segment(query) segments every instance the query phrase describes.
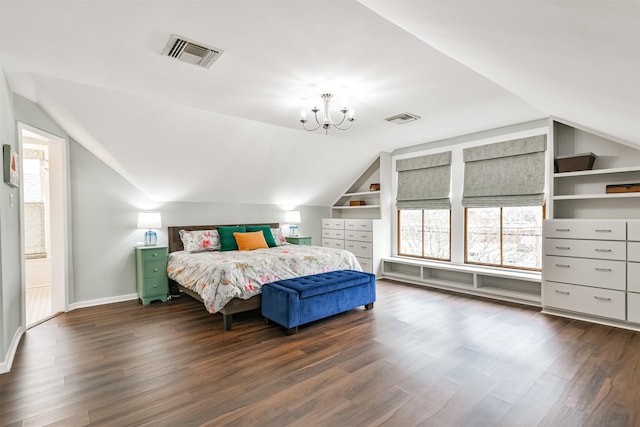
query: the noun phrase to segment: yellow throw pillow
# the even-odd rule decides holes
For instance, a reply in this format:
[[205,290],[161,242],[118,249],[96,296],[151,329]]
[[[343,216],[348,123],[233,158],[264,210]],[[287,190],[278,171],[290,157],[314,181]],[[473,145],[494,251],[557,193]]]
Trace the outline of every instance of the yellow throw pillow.
[[263,231],[257,231],[255,232],[248,232],[244,233],[238,232],[234,232],[233,235],[240,251],[247,250],[251,250],[263,248],[268,248],[264,235]]

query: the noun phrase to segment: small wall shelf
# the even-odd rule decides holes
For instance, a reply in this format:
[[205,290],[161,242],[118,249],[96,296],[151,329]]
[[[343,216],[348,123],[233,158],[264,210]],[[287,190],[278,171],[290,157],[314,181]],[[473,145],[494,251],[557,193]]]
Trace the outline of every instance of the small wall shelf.
[[640,193],[636,192],[637,193],[621,193],[587,194],[563,195],[552,196],[554,200],[566,200],[599,199],[627,198],[636,198],[640,197]]

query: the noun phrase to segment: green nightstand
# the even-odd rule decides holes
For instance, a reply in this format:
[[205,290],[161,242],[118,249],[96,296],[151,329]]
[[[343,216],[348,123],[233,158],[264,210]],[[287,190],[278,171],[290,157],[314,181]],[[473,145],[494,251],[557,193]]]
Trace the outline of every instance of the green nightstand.
[[147,305],[152,301],[156,300],[167,301],[168,287],[167,267],[168,257],[168,250],[167,246],[145,246],[145,247],[135,247],[136,265],[136,285],[138,295],[143,305]]
[[299,245],[304,245],[311,246],[312,244],[312,238],[310,237],[298,236],[286,236],[285,238],[287,242],[292,244]]

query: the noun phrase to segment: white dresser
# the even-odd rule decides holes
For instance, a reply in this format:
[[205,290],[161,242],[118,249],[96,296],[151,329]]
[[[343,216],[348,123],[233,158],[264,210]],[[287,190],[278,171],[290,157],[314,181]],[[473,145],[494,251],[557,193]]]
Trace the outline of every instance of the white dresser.
[[[637,278],[640,271],[640,221],[610,220],[557,219],[544,221],[543,229],[544,242],[543,283],[542,301],[545,310],[567,312],[617,321],[640,323],[640,283]],[[631,241],[635,232],[639,235],[635,237],[639,242]],[[627,229],[628,225],[630,231],[628,236]]]
[[627,222],[627,261],[627,319],[629,322],[640,323],[640,220],[631,220]]
[[372,220],[366,219],[352,219],[326,218],[322,220],[322,246],[348,250],[356,256],[363,270],[367,272],[374,273],[373,256],[373,233]]

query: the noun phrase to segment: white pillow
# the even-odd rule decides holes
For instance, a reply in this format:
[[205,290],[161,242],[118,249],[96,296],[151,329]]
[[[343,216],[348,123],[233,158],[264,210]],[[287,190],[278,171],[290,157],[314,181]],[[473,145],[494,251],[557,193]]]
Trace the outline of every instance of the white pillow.
[[271,231],[277,246],[285,245],[288,244],[282,230],[279,228],[271,228]]
[[179,234],[184,246],[184,250],[191,253],[206,251],[215,251],[220,250],[221,246],[218,231],[216,230],[202,230],[192,231],[180,230]]

